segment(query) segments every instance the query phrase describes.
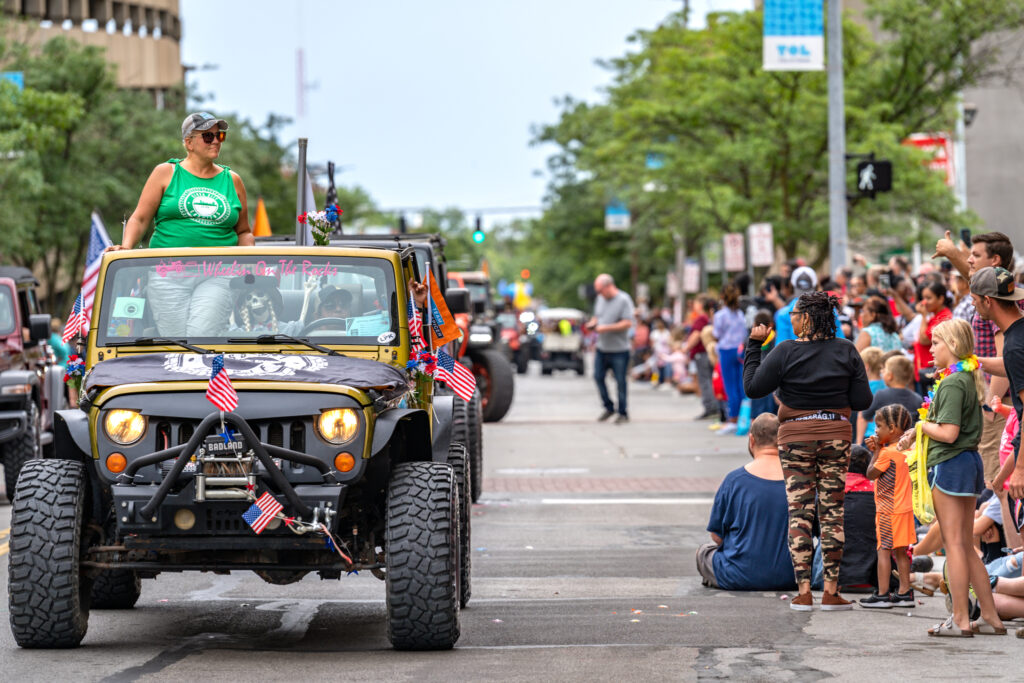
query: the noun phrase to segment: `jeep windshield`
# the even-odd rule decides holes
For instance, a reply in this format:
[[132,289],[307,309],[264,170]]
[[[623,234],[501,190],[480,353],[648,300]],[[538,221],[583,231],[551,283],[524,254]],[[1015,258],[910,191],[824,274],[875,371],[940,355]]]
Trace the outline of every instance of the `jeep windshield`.
[[389,344],[398,337],[397,300],[394,271],[389,261],[380,258],[303,255],[233,254],[226,258],[208,254],[179,260],[157,257],[114,260],[107,268],[98,318],[98,345],[129,345],[133,340],[157,337],[203,344],[241,343],[274,334],[313,339],[324,344],[369,345]]
[[13,300],[11,290],[5,286],[0,286],[0,335],[6,335],[15,331],[15,316]]

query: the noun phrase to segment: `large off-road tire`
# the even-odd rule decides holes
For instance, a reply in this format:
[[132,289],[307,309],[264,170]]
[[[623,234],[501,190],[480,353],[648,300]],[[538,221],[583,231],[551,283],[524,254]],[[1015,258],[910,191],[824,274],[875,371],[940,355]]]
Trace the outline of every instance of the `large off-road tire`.
[[103,571],[95,577],[92,585],[91,596],[91,609],[132,609],[141,595],[141,580],[136,571],[119,569]]
[[476,391],[468,405],[468,422],[469,440],[468,447],[471,465],[471,483],[470,490],[472,503],[478,502],[483,490],[483,446],[482,423],[483,422],[480,393]]
[[31,401],[28,417],[28,427],[22,435],[1,447],[5,481],[5,488],[8,499],[13,501],[19,473],[27,462],[40,457],[39,430],[40,426],[38,408]]
[[459,567],[460,587],[460,607],[465,608],[469,601],[471,594],[471,515],[472,503],[470,493],[470,483],[472,468],[472,464],[465,445],[453,441],[449,446],[448,463],[452,466],[458,487],[460,546],[460,563]]
[[477,380],[478,388],[481,392],[483,415],[486,422],[500,421],[508,411],[511,405],[514,393],[514,376],[511,365],[506,357],[495,349],[483,349],[474,353],[472,358],[474,366],[473,370]]
[[451,443],[469,444],[468,409],[469,411],[468,403],[458,395],[453,395],[453,410],[451,436]]
[[451,649],[460,636],[459,564],[459,523],[457,485],[452,467],[444,463],[414,462],[399,464],[394,468],[389,485],[386,524],[386,595],[388,619],[387,629],[389,640],[396,649],[407,650]]
[[26,462],[18,482],[12,508],[9,566],[9,607],[11,628],[17,645],[27,648],[68,648],[78,646],[86,634],[90,607],[91,582],[82,574],[80,564],[84,552],[83,533],[85,528],[87,483],[83,464],[74,461],[41,459]]
[[516,373],[522,375],[527,374],[528,370],[529,356],[526,349],[520,349],[514,353],[514,358],[516,369]]

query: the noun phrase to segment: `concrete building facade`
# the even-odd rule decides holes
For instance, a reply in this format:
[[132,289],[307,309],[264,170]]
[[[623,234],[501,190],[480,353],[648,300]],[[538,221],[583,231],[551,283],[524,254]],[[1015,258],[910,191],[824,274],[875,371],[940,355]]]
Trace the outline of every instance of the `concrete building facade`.
[[181,63],[180,50],[181,26],[178,0],[0,0],[0,8],[5,16],[21,20],[13,24],[20,37],[30,43],[42,43],[57,35],[64,35],[79,42],[104,48],[108,60],[117,66],[117,82],[120,87],[151,91],[158,106],[162,106],[163,96],[167,89],[179,86],[184,81],[184,69]]

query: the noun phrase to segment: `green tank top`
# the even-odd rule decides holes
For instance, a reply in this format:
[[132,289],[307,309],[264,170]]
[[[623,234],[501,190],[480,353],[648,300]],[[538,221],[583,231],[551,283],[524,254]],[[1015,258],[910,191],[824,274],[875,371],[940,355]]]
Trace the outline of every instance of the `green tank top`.
[[181,159],[169,159],[167,163],[175,165],[172,178],[162,197],[155,216],[155,230],[149,244],[150,248],[177,247],[236,246],[238,241],[236,230],[241,206],[229,167],[221,166],[223,170],[214,177],[207,179],[197,177],[181,167]]

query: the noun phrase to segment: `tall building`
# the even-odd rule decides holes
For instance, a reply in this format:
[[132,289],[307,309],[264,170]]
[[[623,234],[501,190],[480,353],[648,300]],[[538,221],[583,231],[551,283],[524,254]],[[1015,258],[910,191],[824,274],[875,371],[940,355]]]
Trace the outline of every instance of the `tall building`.
[[155,105],[162,108],[164,92],[179,85],[185,80],[180,55],[181,26],[178,0],[0,0],[0,10],[5,15],[19,19],[13,26],[19,37],[31,44],[40,44],[57,35],[64,35],[79,42],[104,48],[108,60],[117,66],[117,82],[120,87],[153,92]]

